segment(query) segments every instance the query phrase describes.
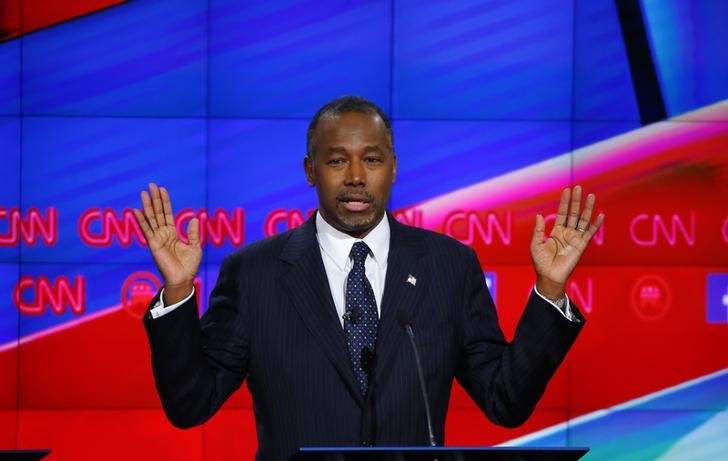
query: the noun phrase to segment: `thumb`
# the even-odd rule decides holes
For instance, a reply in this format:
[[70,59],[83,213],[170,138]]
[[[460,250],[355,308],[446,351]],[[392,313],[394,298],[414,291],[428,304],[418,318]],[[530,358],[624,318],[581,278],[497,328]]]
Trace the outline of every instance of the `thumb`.
[[196,218],[194,218],[189,221],[187,228],[187,233],[189,244],[192,246],[200,246],[199,220]]

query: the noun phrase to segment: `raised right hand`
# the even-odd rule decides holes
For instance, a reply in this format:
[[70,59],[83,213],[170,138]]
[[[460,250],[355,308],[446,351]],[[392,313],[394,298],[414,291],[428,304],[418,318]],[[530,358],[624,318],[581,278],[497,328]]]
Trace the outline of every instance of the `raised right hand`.
[[187,232],[189,244],[185,244],[179,237],[175,225],[170,197],[166,189],[157,187],[155,183],[149,183],[149,194],[146,190],[141,192],[141,199],[144,213],[138,209],[133,209],[136,219],[144,235],[156,265],[163,278],[165,287],[164,294],[164,305],[174,304],[182,300],[192,292],[193,283],[199,269],[202,255],[199,233],[199,221],[195,217],[188,222]]

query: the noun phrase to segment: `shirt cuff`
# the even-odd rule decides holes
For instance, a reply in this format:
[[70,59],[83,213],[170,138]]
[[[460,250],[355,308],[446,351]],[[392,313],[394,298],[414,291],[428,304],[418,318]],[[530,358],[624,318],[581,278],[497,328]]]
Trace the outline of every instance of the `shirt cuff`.
[[564,295],[566,299],[563,308],[562,308],[557,305],[552,301],[542,295],[537,289],[535,285],[533,289],[536,294],[550,304],[555,308],[568,320],[572,322],[580,323],[580,320],[573,313],[570,306],[570,301],[567,295]]
[[150,311],[152,318],[155,319],[160,317],[171,312],[189,300],[194,296],[195,292],[194,285],[191,294],[181,301],[172,305],[168,306],[164,306],[163,300],[164,288],[162,288],[159,298]]

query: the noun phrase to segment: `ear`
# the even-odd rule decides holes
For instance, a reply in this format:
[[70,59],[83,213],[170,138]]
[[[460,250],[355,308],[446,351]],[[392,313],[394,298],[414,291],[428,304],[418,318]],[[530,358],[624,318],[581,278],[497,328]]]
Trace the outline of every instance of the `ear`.
[[397,169],[397,157],[395,153],[393,151],[392,153],[393,157],[392,176],[392,184],[394,184],[396,179]]
[[304,156],[303,164],[304,170],[306,175],[309,186],[315,186],[315,182],[314,169],[313,161],[309,155]]

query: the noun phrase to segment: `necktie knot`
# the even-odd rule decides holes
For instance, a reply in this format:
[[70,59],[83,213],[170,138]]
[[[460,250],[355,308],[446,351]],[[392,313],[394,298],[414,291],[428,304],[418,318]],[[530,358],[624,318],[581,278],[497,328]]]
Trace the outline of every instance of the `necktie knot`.
[[361,267],[364,265],[366,258],[370,253],[370,249],[367,244],[362,241],[353,244],[350,254],[350,257],[353,261],[355,267]]

